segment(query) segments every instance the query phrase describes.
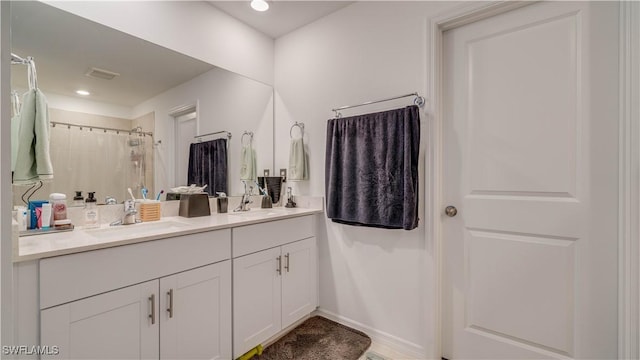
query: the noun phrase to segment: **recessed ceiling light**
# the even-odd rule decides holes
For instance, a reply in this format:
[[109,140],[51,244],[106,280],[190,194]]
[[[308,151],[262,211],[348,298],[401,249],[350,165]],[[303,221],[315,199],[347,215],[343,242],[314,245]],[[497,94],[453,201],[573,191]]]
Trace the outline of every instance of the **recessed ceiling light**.
[[251,6],[254,10],[262,12],[268,10],[269,8],[269,4],[264,0],[252,0],[251,2]]
[[86,96],[90,95],[90,92],[85,90],[78,90],[75,92],[79,95]]

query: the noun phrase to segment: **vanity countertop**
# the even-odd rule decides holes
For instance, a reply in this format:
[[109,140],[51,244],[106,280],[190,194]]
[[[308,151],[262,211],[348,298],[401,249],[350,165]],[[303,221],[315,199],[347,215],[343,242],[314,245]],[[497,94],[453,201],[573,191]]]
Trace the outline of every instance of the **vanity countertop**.
[[164,217],[158,221],[112,227],[107,224],[95,229],[85,229],[77,228],[72,231],[19,237],[14,247],[14,262],[18,262],[70,254],[166,238],[267,222],[314,214],[322,213],[323,209],[315,208],[287,208],[279,207],[270,209],[255,209],[242,213],[227,213],[221,214],[215,213],[209,216],[190,218],[175,216]]

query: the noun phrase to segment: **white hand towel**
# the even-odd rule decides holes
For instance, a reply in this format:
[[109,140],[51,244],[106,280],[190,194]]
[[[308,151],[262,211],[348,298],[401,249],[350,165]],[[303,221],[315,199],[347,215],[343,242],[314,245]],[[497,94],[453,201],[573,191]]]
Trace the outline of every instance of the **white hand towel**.
[[240,180],[246,180],[255,181],[257,173],[256,168],[256,153],[251,145],[243,145],[241,152],[241,157]]
[[31,184],[40,180],[44,181],[53,179],[53,169],[50,156],[50,123],[46,98],[42,92],[38,89],[31,89],[24,96],[20,116],[20,124],[18,134],[18,144],[14,174],[14,184]]
[[289,168],[289,172],[288,179],[293,181],[308,180],[309,176],[308,163],[305,147],[304,143],[302,138],[291,139],[290,149]]

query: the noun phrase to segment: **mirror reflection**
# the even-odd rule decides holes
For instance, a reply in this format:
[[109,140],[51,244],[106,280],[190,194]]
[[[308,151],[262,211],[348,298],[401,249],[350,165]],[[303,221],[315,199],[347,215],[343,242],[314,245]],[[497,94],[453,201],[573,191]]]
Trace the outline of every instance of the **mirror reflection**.
[[[273,166],[273,90],[269,86],[63,11],[42,2],[12,2],[12,52],[24,58],[33,57],[37,71],[37,86],[45,95],[48,103],[50,127],[50,155],[55,177],[32,195],[32,199],[46,199],[51,192],[63,192],[70,201],[77,191],[95,191],[99,204],[112,196],[119,204],[128,196],[127,189],[131,188],[139,198],[142,188],[148,189],[149,198],[161,191],[189,183],[189,150],[191,144],[226,138],[226,131],[233,135],[227,142],[227,194],[239,195],[244,191],[240,176],[241,135],[245,131],[253,131],[258,173]],[[12,88],[19,96],[29,89],[27,65],[12,65]],[[22,204],[22,197],[29,186],[14,185],[14,204]],[[78,95],[77,90],[86,90],[90,95]],[[196,137],[220,131],[224,133]]]

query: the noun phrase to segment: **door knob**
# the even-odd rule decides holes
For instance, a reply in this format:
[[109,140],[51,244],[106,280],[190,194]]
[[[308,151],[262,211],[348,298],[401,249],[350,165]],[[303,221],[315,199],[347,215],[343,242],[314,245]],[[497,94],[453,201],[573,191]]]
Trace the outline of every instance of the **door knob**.
[[458,211],[457,211],[456,207],[452,206],[447,206],[445,209],[445,213],[448,217],[452,217],[456,216]]

